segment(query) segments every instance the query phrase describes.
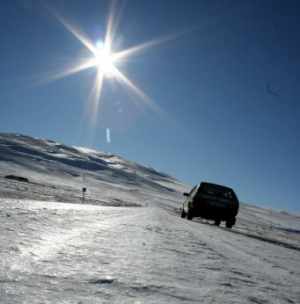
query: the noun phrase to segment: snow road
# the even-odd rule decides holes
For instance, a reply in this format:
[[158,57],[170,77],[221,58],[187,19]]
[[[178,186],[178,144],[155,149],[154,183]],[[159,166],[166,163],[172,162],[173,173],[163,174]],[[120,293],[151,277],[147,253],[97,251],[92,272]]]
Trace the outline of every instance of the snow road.
[[177,215],[158,207],[108,207],[63,203],[0,199],[0,206],[0,269],[0,303],[175,303],[299,303],[300,297],[300,262],[299,251],[264,242],[209,225],[180,219]]

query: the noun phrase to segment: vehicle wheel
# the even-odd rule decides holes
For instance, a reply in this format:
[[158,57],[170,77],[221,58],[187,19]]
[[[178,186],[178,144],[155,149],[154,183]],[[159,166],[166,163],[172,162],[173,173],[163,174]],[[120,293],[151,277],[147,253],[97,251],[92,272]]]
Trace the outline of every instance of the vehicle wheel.
[[188,220],[192,220],[193,216],[191,211],[189,210],[188,209],[187,218]]
[[226,222],[226,227],[228,228],[232,228],[234,225],[236,221],[236,219],[234,218],[232,219],[231,219],[227,221]]
[[185,218],[186,216],[186,211],[185,213],[184,208],[181,213],[181,218]]
[[221,220],[217,219],[215,221],[215,225],[218,226],[220,226]]

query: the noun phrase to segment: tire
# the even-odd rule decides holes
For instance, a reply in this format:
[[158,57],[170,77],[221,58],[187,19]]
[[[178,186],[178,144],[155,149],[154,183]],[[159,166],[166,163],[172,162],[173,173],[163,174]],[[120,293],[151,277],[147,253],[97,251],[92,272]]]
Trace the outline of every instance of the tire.
[[226,222],[226,227],[228,228],[232,228],[234,225],[236,221],[236,219],[234,218],[232,219],[231,219],[227,221]]
[[187,218],[188,220],[192,220],[193,218],[192,212],[189,210],[188,209]]
[[226,224],[226,228],[230,228],[231,229],[233,225],[232,225],[230,221],[227,221]]
[[215,221],[215,225],[218,226],[220,226],[221,222],[221,220],[217,219]]
[[186,211],[185,213],[184,208],[181,213],[181,218],[185,218],[186,216]]

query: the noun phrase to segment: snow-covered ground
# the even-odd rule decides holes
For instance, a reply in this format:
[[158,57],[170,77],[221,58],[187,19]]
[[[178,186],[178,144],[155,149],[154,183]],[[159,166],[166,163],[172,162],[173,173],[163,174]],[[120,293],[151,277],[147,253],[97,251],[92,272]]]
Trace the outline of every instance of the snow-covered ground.
[[[13,135],[1,134],[0,142],[0,303],[207,303],[300,303],[300,216],[256,207],[252,205],[241,205],[236,226],[231,231],[200,220],[190,221],[181,219],[178,212],[182,201],[181,192],[189,188],[169,176],[125,160],[117,156],[75,147],[71,148],[54,142]],[[29,182],[21,182],[5,178],[8,173],[28,178]],[[88,189],[85,203],[81,202],[81,189],[84,185]]]

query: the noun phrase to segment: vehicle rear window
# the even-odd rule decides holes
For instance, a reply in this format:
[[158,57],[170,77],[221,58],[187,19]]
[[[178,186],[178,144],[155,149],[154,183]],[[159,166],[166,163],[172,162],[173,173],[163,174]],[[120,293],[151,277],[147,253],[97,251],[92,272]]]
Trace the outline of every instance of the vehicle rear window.
[[233,198],[233,194],[232,190],[221,186],[208,184],[202,184],[200,188],[201,193],[205,193],[207,194],[225,198],[227,199],[231,199]]

